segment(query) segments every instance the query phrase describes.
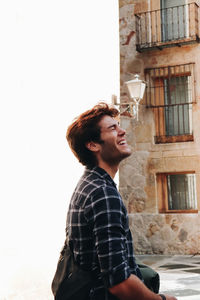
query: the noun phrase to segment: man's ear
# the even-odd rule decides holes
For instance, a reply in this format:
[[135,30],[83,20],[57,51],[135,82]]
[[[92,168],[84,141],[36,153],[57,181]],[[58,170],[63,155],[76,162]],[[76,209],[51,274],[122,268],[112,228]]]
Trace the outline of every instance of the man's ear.
[[91,151],[94,152],[98,152],[100,148],[100,144],[96,143],[92,141],[88,142],[84,145]]

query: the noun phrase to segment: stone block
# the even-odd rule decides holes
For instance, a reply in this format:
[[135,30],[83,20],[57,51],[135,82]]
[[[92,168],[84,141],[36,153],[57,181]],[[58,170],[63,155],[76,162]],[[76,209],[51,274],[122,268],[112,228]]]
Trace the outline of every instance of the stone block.
[[139,143],[151,143],[152,141],[152,126],[150,125],[146,125],[142,126],[138,126],[135,130],[136,138],[136,142]]
[[149,142],[140,142],[142,143],[137,143],[136,147],[136,151],[148,151],[150,155],[151,145],[151,143]]
[[128,201],[128,213],[140,213],[144,211],[145,209],[145,201],[141,199],[133,199],[135,200]]
[[164,163],[163,159],[149,158],[148,161],[147,166],[147,170],[146,168],[147,173],[155,173],[162,172],[164,169]]
[[163,151],[162,153],[162,157],[164,158],[173,157],[177,157],[181,156],[182,158],[183,154],[183,151],[180,151],[180,149],[176,149],[176,150]]
[[196,149],[192,148],[190,149],[183,149],[182,154],[183,156],[188,157],[194,157],[199,158],[200,161],[200,149]]
[[162,157],[162,152],[160,151],[151,151],[149,154],[149,158],[152,159],[161,159]]
[[156,199],[156,189],[154,184],[154,186],[150,185],[152,186],[145,186],[145,191],[148,196],[148,199]]
[[135,1],[136,0],[119,0],[119,8],[121,9],[125,6],[133,4],[131,5],[133,5]]
[[188,157],[174,157],[166,158],[167,157],[163,158],[163,171],[166,172],[181,172],[190,171],[194,171],[196,166],[196,162],[190,158]]
[[125,70],[125,72],[133,74],[138,73],[136,74],[140,74],[141,70],[143,66],[143,63],[141,59],[134,59],[134,61],[131,57],[131,59],[127,59]]
[[178,235],[179,240],[182,242],[184,242],[186,239],[187,241],[188,233],[186,230],[182,229],[181,229]]
[[149,238],[150,243],[152,248],[152,252],[155,254],[164,254],[166,249],[166,241],[161,238],[160,232],[156,231],[158,232],[154,232],[156,233],[150,237]]

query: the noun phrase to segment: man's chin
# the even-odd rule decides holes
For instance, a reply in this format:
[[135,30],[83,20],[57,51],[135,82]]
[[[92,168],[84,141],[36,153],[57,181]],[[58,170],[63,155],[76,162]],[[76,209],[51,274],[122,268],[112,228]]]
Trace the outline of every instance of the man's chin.
[[123,159],[124,159],[130,156],[132,153],[131,149],[128,150],[123,153]]

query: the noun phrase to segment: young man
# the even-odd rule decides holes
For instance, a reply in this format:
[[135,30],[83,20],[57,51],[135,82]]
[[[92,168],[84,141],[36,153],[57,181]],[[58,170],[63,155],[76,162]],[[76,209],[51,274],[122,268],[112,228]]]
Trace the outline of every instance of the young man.
[[[79,116],[69,127],[67,131],[67,140],[71,149],[80,162],[87,167],[74,192],[70,204],[67,219],[67,224],[66,231],[69,238],[69,243],[74,255],[75,260],[82,269],[93,271],[98,275],[90,292],[90,300],[118,299],[125,300],[161,300],[165,297],[153,293],[143,284],[141,274],[134,257],[131,233],[129,229],[127,212],[120,195],[113,180],[121,161],[131,155],[131,150],[126,141],[125,132],[120,126],[116,118],[118,115],[118,110],[110,107],[104,103],[100,103],[90,110]],[[175,300],[176,298],[166,295],[166,300]]]

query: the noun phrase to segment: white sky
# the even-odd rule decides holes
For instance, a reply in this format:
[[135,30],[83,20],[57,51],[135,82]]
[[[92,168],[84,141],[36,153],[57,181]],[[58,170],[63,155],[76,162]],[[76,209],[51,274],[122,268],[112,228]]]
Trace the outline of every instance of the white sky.
[[[1,183],[0,194],[1,207],[0,212],[0,234],[1,238],[0,249],[0,299],[14,288],[16,277],[22,289],[29,286],[28,279],[19,272],[26,269],[28,275],[33,268],[44,270],[46,266],[53,271],[64,239],[65,219],[69,200],[74,187],[83,169],[78,163],[69,150],[65,138],[65,134],[67,127],[75,116],[94,105],[101,100],[111,101],[111,94],[119,94],[118,4],[118,0],[53,0],[0,0],[0,7],[0,156],[0,179]],[[22,281],[27,280],[26,284]]]

